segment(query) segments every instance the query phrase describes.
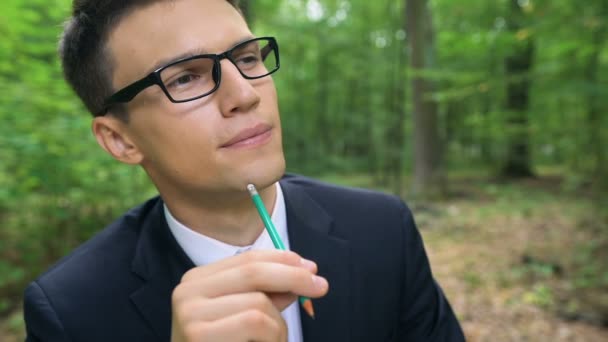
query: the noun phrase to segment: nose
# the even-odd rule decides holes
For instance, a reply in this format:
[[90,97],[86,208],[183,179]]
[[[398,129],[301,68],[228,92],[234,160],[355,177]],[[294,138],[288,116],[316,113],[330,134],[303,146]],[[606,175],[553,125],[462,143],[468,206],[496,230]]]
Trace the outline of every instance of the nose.
[[223,116],[232,116],[241,113],[247,113],[254,109],[259,105],[260,99],[259,93],[250,80],[244,78],[234,64],[229,59],[225,59],[220,62],[221,72],[220,88],[216,91],[219,93],[221,110]]

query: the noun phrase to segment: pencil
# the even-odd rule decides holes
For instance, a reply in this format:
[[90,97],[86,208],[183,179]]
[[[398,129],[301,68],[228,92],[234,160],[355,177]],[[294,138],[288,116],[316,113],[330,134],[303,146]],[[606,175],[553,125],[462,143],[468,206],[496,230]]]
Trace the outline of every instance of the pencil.
[[[286,250],[285,246],[282,241],[267,211],[261,198],[253,184],[248,184],[247,189],[268,233],[276,249],[282,250]],[[300,296],[299,301],[304,310],[310,317],[314,318],[314,310],[311,299],[304,296]]]

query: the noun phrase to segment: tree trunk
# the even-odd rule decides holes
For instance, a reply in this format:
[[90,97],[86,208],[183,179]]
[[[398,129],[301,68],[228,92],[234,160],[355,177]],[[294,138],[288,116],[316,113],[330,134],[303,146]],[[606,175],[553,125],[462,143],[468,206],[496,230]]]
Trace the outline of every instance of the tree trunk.
[[[599,93],[600,86],[598,76],[600,73],[600,53],[603,47],[606,30],[606,25],[599,24],[592,32],[592,51],[587,62],[585,70],[585,80],[589,85],[589,89],[587,97],[587,122],[589,129],[589,137],[588,142],[589,150],[593,156],[594,160],[594,167],[592,171],[592,176],[594,181],[603,182],[602,186],[608,185],[608,181],[605,180],[608,171],[605,148],[602,137],[602,111]],[[608,5],[605,2],[599,14],[608,12]]]
[[[391,184],[394,194],[398,196],[403,196],[403,172],[405,140],[405,126],[406,114],[405,101],[407,76],[404,72],[406,68],[406,57],[407,45],[404,40],[403,45],[398,44],[397,48],[395,65],[392,79],[393,83],[391,95],[391,112],[394,114],[391,118],[392,123],[388,129],[387,135],[389,139],[387,146],[391,149],[388,157],[388,164],[391,171]],[[403,12],[399,19],[399,24],[405,31],[406,27],[405,13]]]
[[[317,31],[318,46],[316,88],[316,92],[314,102],[316,105],[316,132],[317,142],[321,147],[322,155],[332,154],[335,153],[335,145],[331,138],[332,124],[333,119],[329,116],[334,114],[329,111],[329,78],[331,74],[330,69],[328,54],[326,50],[321,47],[324,46],[324,35],[322,31]],[[340,139],[347,139],[343,135]]]
[[432,35],[432,26],[430,22],[431,15],[427,6],[427,0],[406,0],[406,29],[410,53],[409,63],[413,74],[412,80],[413,116],[414,174],[413,194],[420,195],[442,194],[445,190],[445,181],[442,166],[441,146],[438,123],[437,105],[431,97],[433,88],[431,81],[427,80],[418,73],[424,69],[432,67],[429,52],[433,52]]
[[[525,36],[520,43],[516,45],[514,53],[505,60],[506,75],[508,80],[506,110],[508,114],[507,124],[510,131],[508,141],[506,161],[502,169],[503,175],[510,178],[521,178],[533,176],[530,160],[530,148],[528,128],[528,114],[530,79],[529,74],[532,66],[533,52],[534,46],[531,38]],[[524,13],[517,0],[510,0],[510,15],[508,21],[509,28],[515,35],[521,29],[524,18]]]

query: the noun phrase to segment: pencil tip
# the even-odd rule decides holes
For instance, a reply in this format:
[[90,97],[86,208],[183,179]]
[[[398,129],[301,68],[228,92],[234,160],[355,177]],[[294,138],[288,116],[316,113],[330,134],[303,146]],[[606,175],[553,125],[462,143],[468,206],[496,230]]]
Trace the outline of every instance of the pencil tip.
[[313,305],[311,300],[309,299],[304,300],[306,301],[301,302],[301,304],[304,309],[309,316],[314,319],[315,318]]

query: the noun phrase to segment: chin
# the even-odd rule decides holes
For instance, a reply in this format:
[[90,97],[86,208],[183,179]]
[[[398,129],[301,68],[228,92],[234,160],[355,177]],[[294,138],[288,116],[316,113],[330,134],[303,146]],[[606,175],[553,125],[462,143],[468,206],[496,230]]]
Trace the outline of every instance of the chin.
[[263,189],[273,184],[282,178],[285,172],[285,160],[282,152],[271,158],[265,158],[262,160],[257,160],[244,171],[242,179],[243,181],[241,185],[245,188],[250,183],[255,185],[259,189]]

